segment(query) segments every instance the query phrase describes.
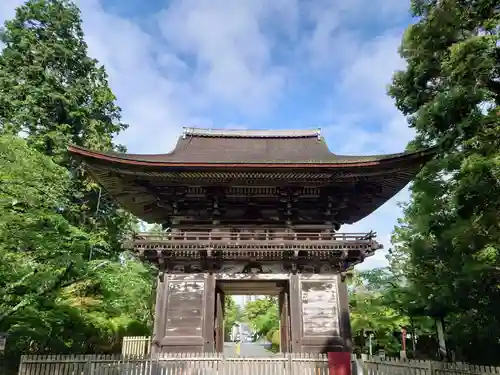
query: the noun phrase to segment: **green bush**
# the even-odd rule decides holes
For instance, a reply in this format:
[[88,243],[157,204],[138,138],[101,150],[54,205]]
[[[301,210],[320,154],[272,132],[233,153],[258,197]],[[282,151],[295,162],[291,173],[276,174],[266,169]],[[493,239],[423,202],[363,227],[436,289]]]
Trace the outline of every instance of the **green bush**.
[[276,329],[271,331],[265,336],[271,342],[271,346],[270,350],[274,353],[276,353],[280,351],[280,333],[279,329]]

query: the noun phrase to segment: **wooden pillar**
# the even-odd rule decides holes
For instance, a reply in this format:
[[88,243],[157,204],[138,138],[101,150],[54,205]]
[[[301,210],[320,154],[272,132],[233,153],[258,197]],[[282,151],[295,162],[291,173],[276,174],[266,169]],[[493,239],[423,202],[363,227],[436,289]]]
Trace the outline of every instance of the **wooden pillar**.
[[340,275],[334,274],[302,274],[290,276],[290,308],[292,335],[291,339],[293,352],[311,353],[352,352],[352,344],[348,305],[347,290],[345,283],[340,280]]
[[213,347],[213,329],[211,323],[214,319],[213,309],[210,308],[210,296],[214,294],[215,284],[209,274],[165,274],[163,281],[158,282],[157,299],[157,304],[155,312],[154,337],[154,342],[153,346],[154,352],[203,352]]
[[224,348],[224,301],[225,297],[224,292],[220,290],[216,290],[215,309],[215,351],[221,353],[223,352]]
[[155,311],[153,333],[152,342],[151,353],[155,354],[156,353],[161,352],[161,347],[160,343],[164,326],[165,321],[162,317],[164,314],[164,308],[166,304],[166,285],[164,272],[160,271],[157,278],[156,292]]
[[206,283],[205,298],[204,321],[204,328],[203,335],[205,342],[204,348],[204,352],[215,352],[215,311],[216,289],[216,276],[212,273],[207,276]]
[[289,281],[290,289],[289,301],[290,303],[290,335],[291,351],[294,353],[298,353],[302,352],[301,339],[301,326],[302,328],[301,319],[302,313],[301,309],[300,288],[300,282],[298,274],[292,274]]
[[338,295],[340,315],[340,333],[343,340],[343,351],[347,352],[352,353],[353,348],[352,339],[352,334],[350,321],[349,302],[348,292],[347,287],[347,283],[346,278],[343,282],[339,274],[337,277],[338,291]]
[[280,323],[280,351],[284,353],[290,352],[290,313],[288,297],[289,295],[288,291],[282,291],[279,295],[279,301]]
[[351,375],[352,371],[351,355],[352,351],[352,337],[349,312],[349,306],[347,286],[346,281],[342,281],[340,274],[337,277],[338,304],[340,328],[339,332],[342,340],[342,347],[337,350],[333,347],[328,353],[329,375]]

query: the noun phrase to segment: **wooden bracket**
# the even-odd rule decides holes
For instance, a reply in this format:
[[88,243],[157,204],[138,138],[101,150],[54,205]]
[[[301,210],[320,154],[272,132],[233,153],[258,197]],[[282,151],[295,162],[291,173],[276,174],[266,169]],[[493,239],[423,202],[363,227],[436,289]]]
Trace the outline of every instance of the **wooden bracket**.
[[345,282],[345,281],[347,277],[347,272],[341,272],[340,274],[341,282]]
[[163,254],[161,250],[157,250],[158,267],[161,272],[164,272],[166,268],[165,261],[163,257]]

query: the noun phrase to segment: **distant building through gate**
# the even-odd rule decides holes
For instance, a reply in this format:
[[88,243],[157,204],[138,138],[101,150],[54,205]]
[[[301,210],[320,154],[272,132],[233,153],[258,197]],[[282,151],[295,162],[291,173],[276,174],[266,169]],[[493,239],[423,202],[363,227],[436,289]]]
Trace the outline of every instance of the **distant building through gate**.
[[370,214],[403,188],[435,154],[434,150],[370,156],[347,156],[331,153],[318,130],[264,131],[185,128],[173,152],[159,155],[140,155],[98,152],[74,146],[68,150],[83,162],[90,175],[123,207],[146,222],[160,223],[170,228],[170,233],[139,233],[129,244],[142,258],[158,265],[158,280],[152,352],[222,352],[224,344],[224,295],[275,295],[279,299],[281,351],[300,353],[351,352],[352,346],[345,272],[381,248],[374,233],[338,233],[342,225],[356,222]]

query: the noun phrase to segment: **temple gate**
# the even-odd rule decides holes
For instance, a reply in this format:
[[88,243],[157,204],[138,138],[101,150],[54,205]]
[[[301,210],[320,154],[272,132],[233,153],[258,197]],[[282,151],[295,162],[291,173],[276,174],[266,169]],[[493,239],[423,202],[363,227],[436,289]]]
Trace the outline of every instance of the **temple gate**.
[[158,276],[153,346],[154,352],[222,352],[223,338],[224,294],[274,294],[279,297],[282,351],[301,352],[350,352],[352,348],[346,280],[346,271],[382,247],[376,240],[374,233],[339,233],[340,225],[353,223],[367,216],[402,189],[434,154],[433,150],[377,156],[345,156],[332,154],[318,131],[259,131],[186,128],[172,153],[156,155],[138,155],[97,152],[73,146],[68,150],[83,163],[91,176],[128,211],[147,222],[160,223],[169,230],[162,233],[139,233],[129,245],[145,260],[158,264]]

